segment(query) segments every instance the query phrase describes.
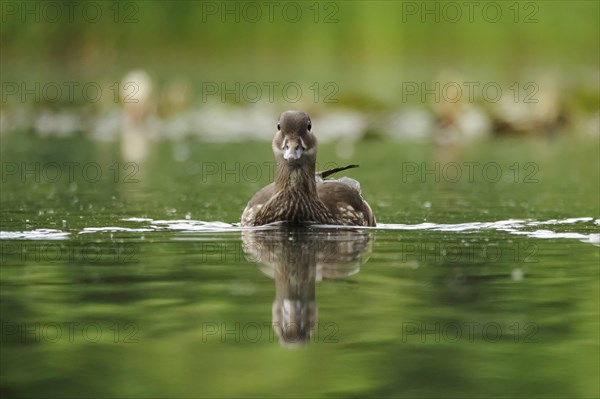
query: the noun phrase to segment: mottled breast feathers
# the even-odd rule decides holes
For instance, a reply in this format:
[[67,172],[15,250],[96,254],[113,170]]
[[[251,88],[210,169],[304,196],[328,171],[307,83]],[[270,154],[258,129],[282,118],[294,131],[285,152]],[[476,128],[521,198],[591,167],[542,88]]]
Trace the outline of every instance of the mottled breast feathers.
[[[311,204],[315,209],[313,220],[296,220],[283,210],[287,209],[294,210],[294,204],[299,200],[276,195],[275,182],[264,187],[255,194],[249,202],[242,215],[242,226],[257,226],[282,221],[296,223],[303,222],[308,223],[335,224],[361,226],[376,226],[375,217],[369,205],[362,197],[359,184],[356,180],[346,177],[333,180],[324,180],[317,176],[316,183],[318,199],[327,211],[325,213],[319,204]],[[311,212],[305,212],[306,218],[310,219]]]

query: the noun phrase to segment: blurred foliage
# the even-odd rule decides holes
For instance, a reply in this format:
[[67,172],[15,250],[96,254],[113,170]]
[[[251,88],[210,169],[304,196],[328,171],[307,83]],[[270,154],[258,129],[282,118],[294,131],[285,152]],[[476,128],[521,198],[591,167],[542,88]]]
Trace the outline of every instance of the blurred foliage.
[[[80,106],[79,119],[120,126],[104,116],[127,96],[124,89],[133,70],[148,72],[148,80],[132,80],[134,86],[147,95],[146,114],[167,117],[198,109],[212,102],[229,105],[273,105],[277,108],[301,108],[316,116],[330,106],[347,107],[370,113],[361,137],[382,127],[371,123],[420,106],[444,130],[474,126],[470,131],[487,133],[576,131],[596,137],[600,105],[600,3],[596,1],[485,2],[397,1],[299,2],[185,1],[103,1],[81,2],[3,1],[0,38],[2,95],[1,110],[25,104],[25,108],[59,109]],[[32,117],[9,112],[4,113],[3,131],[34,130],[52,125],[35,110]],[[449,101],[440,89],[448,83],[461,87],[460,101]],[[87,83],[101,87],[101,101],[89,101],[83,88]],[[482,88],[489,84],[499,89],[501,101],[489,100]],[[283,93],[288,84],[299,88],[300,95],[292,102]],[[58,102],[40,93],[53,92],[53,84],[61,90]],[[69,83],[78,84],[73,101],[67,94]],[[195,133],[205,127],[179,120]],[[249,87],[251,96],[258,91],[257,102],[244,95]],[[466,83],[475,83],[474,100]],[[409,96],[407,86],[418,88],[418,92]],[[278,113],[270,108],[262,111],[265,116]],[[231,114],[223,110],[224,119],[231,120]],[[405,131],[417,131],[414,123]],[[210,96],[207,84],[216,89]],[[430,123],[421,117],[421,125]],[[22,121],[34,121],[33,127]]]
[[[194,1],[92,2],[93,6],[75,2],[71,13],[64,3],[39,1],[17,2],[5,1],[2,8],[1,40],[2,62],[2,80],[30,78],[45,79],[99,79],[122,75],[132,68],[147,68],[159,78],[181,76],[194,80],[246,79],[264,81],[335,81],[344,86],[341,94],[351,96],[353,91],[378,93],[383,98],[386,92],[397,89],[400,81],[435,77],[441,71],[450,70],[471,79],[514,79],[522,76],[531,80],[543,72],[559,74],[563,78],[572,78],[585,71],[584,79],[597,79],[599,48],[599,3],[594,1],[476,2],[471,10],[459,2],[396,2],[378,1],[326,2],[275,2],[271,16],[266,2],[210,2]],[[49,3],[59,4],[60,17],[54,22],[49,21],[55,14]],[[301,14],[297,22],[291,22],[299,9]]]

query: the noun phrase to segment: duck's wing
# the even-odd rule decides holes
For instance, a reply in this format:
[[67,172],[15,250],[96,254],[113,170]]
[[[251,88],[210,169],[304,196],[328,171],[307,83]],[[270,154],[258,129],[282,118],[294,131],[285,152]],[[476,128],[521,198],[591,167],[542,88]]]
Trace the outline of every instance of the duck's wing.
[[256,215],[263,205],[271,199],[275,190],[275,183],[271,183],[260,190],[251,198],[244,210],[241,217],[241,222],[242,226],[253,226]]
[[325,180],[317,184],[317,191],[320,199],[330,211],[344,222],[344,224],[353,225],[372,226],[376,225],[375,217],[370,206],[361,196],[360,184],[356,180],[346,177],[335,180]]

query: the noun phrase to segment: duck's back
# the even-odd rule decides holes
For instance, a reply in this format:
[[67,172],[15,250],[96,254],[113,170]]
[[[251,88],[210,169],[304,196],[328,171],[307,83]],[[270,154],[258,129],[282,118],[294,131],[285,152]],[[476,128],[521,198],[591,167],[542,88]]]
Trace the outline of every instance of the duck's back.
[[372,226],[376,225],[375,217],[368,203],[362,198],[359,181],[346,177],[335,180],[320,180],[317,184],[317,190],[319,198],[331,212],[339,218],[345,225]]

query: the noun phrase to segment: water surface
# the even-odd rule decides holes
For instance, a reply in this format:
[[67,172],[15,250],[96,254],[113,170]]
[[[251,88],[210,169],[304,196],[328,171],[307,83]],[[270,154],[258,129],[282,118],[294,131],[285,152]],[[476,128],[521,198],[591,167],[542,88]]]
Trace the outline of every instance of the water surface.
[[569,142],[558,140],[486,141],[466,146],[437,148],[427,144],[366,141],[355,145],[351,159],[339,158],[333,145],[322,146],[318,155],[322,165],[356,163],[362,166],[347,173],[360,180],[364,195],[377,214],[379,225],[373,229],[352,229],[318,226],[306,229],[241,229],[237,223],[246,201],[260,186],[269,182],[272,162],[268,143],[156,143],[144,161],[120,159],[118,147],[113,143],[98,144],[82,138],[35,140],[24,135],[2,138],[1,247],[2,393],[11,397],[482,397],[597,397],[599,364],[599,188],[598,141]]

